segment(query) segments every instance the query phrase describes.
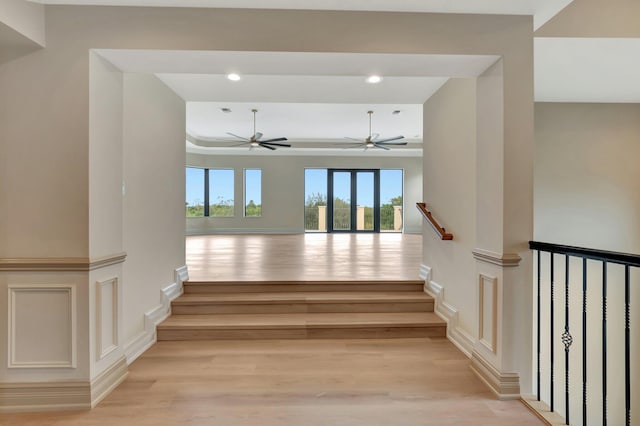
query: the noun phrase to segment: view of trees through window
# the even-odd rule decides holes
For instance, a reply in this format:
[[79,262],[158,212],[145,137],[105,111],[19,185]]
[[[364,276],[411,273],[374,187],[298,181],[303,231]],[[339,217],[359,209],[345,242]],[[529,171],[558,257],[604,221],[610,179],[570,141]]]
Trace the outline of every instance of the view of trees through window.
[[[380,232],[402,232],[403,204],[403,169],[380,169]],[[305,205],[304,214],[305,230],[309,232],[318,231],[322,232],[327,230],[327,169],[305,169]],[[334,195],[334,204],[333,221],[334,229],[349,229],[351,218],[351,202],[346,190]],[[368,230],[373,229],[374,209],[369,202],[358,203],[364,211],[364,223],[361,229]],[[364,187],[362,192],[367,192]]]
[[209,169],[209,216],[214,217],[230,217],[234,216],[234,169]]
[[262,196],[261,186],[262,174],[261,169],[245,169],[244,174],[244,183],[245,217],[259,217],[262,215],[262,211],[261,194]]
[[217,217],[230,217],[234,216],[234,169],[205,169],[186,167],[186,217],[202,217],[206,216]]
[[399,169],[380,169],[380,230],[390,232],[402,230],[403,210],[403,170]]

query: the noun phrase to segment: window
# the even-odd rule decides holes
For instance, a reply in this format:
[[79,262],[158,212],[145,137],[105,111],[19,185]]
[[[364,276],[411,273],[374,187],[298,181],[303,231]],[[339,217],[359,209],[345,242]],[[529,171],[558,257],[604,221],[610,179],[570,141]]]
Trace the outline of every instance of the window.
[[310,169],[305,169],[305,205],[304,209],[305,219],[305,231],[309,232],[312,231],[326,232],[327,228],[326,224],[327,212],[327,169]]
[[382,169],[380,172],[380,230],[390,232],[402,232],[403,226],[403,169]]
[[208,169],[209,181],[209,216],[214,217],[230,217],[234,216],[234,169]]
[[186,167],[186,217],[230,217],[234,216],[234,169],[205,169]]
[[244,213],[245,217],[259,217],[262,215],[261,192],[261,169],[244,169],[244,196],[245,208]]
[[205,169],[191,168],[187,167],[186,170],[186,217],[201,217],[205,215]]

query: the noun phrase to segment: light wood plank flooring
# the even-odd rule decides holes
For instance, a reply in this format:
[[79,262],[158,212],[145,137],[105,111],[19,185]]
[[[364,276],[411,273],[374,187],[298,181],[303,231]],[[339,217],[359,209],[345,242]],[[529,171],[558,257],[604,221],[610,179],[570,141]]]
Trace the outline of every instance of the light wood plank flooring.
[[186,258],[190,279],[196,281],[215,280],[219,281],[322,280],[350,280],[417,279],[422,257],[422,236],[415,234],[336,234],[313,233],[289,235],[233,235],[191,236],[186,238]]
[[369,340],[282,340],[159,342],[131,365],[129,378],[94,410],[82,412],[0,415],[0,425],[173,425],[268,426],[272,425],[311,426],[355,425],[402,426],[454,425],[521,426],[543,424],[518,401],[497,401],[468,368],[468,359],[446,339],[417,339]]
[[[470,370],[468,359],[446,339],[425,337],[408,339],[266,340],[170,341],[157,343],[129,367],[130,376],[94,410],[78,412],[0,415],[1,425],[197,425],[238,426],[302,425],[334,426],[365,425],[369,426],[456,425],[526,426],[543,424],[518,401],[498,401]],[[188,237],[186,242],[190,279],[195,280],[239,281],[290,280],[352,280],[416,279],[421,259],[421,237],[417,235],[383,234],[379,235],[327,234],[296,235]],[[327,294],[317,297],[327,303]],[[277,297],[291,297],[282,291]]]

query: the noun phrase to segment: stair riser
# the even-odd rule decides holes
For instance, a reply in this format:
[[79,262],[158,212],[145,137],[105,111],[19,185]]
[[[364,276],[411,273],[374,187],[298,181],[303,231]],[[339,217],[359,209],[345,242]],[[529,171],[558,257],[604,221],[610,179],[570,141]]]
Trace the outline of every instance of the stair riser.
[[304,313],[344,313],[348,312],[363,313],[420,312],[433,312],[433,301],[425,302],[393,303],[297,303],[275,304],[234,304],[178,305],[174,304],[172,307],[172,313],[178,315],[209,314],[240,314],[244,313],[251,314]]
[[302,328],[286,329],[246,329],[226,330],[188,329],[172,330],[158,328],[157,341],[213,340],[227,340],[240,339],[244,340],[259,339],[353,339],[364,338],[368,339],[383,338],[393,338],[446,337],[446,326],[436,327],[376,327],[354,328],[320,328],[306,329]]
[[205,284],[193,285],[185,284],[184,289],[185,294],[245,293],[294,292],[339,292],[343,291],[347,292],[368,291],[393,292],[423,292],[423,284],[315,284]]

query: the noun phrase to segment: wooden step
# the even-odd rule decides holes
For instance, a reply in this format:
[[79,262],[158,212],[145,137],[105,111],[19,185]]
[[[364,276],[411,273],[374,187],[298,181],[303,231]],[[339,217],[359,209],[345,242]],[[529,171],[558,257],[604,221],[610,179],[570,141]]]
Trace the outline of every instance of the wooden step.
[[446,323],[433,313],[427,312],[414,312],[410,313],[315,313],[293,314],[238,314],[216,315],[173,315],[158,326],[157,331],[158,340],[202,340],[225,339],[293,339],[316,338],[396,338],[419,337],[444,337],[446,333]]
[[265,293],[195,293],[185,294],[172,302],[172,313],[178,315],[209,314],[274,313],[318,313],[341,312],[433,312],[434,302],[433,298],[421,292],[363,292],[287,292]]
[[241,293],[248,292],[252,293],[295,292],[346,292],[365,291],[398,292],[403,291],[422,292],[424,284],[422,280],[390,280],[372,281],[367,281],[238,281],[234,282],[220,281],[188,281],[184,283],[184,290],[185,294],[200,293]]

